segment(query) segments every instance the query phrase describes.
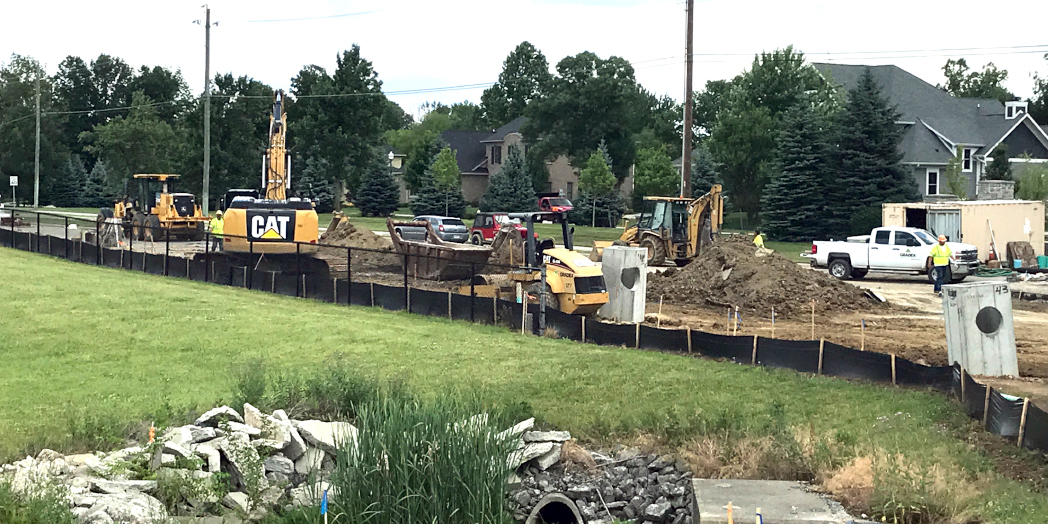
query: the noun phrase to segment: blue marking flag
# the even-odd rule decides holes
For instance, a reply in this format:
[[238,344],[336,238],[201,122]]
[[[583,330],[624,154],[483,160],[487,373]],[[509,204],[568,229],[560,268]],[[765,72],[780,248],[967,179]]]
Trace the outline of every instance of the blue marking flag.
[[321,503],[321,514],[324,515],[327,513],[328,499],[328,490],[324,490]]

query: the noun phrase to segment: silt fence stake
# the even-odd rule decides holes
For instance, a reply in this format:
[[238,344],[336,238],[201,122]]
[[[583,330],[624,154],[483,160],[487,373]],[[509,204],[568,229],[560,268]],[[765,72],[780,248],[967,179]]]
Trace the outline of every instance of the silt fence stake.
[[1025,431],[1025,427],[1030,399],[1027,396],[1024,400],[1017,443],[1018,447],[1022,448],[1024,437]]

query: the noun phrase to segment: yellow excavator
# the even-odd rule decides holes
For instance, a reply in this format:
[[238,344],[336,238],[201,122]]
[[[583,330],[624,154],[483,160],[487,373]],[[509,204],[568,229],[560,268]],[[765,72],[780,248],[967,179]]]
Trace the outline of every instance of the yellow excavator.
[[243,190],[236,190],[238,195],[227,195],[228,205],[224,215],[224,227],[223,250],[228,253],[249,253],[277,258],[281,255],[304,253],[315,253],[319,234],[317,213],[314,204],[307,199],[290,197],[291,181],[291,160],[286,148],[287,120],[284,104],[284,91],[276,90],[269,128],[270,144],[263,157],[261,199],[243,195]]
[[626,229],[617,241],[594,241],[594,246],[590,259],[596,261],[601,259],[604,248],[614,244],[632,245],[646,248],[648,266],[659,266],[671,260],[679,266],[684,266],[700,253],[705,246],[712,242],[713,234],[719,231],[723,222],[723,204],[722,187],[714,184],[709,192],[697,198],[667,197],[650,196],[643,199],[643,208],[636,224]]

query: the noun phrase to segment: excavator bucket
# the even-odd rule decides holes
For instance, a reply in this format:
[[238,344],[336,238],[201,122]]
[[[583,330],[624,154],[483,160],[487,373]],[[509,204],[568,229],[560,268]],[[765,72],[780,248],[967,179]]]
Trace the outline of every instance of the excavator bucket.
[[589,259],[594,262],[598,262],[602,261],[603,254],[603,250],[607,247],[613,246],[614,242],[612,241],[603,241],[593,240],[593,247],[590,253]]

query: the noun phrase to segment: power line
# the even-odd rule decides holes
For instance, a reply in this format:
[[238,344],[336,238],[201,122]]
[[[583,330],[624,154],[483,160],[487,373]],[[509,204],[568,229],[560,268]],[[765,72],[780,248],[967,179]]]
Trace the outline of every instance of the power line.
[[358,16],[380,12],[383,10],[374,10],[370,11],[329,15],[313,17],[294,18],[288,19],[271,19],[251,20],[233,21],[224,23],[267,23],[290,22],[317,20],[333,19]]
[[119,111],[145,107],[152,107],[164,105],[170,105],[183,103],[186,101],[165,101],[146,104],[123,106],[110,108],[94,109],[70,111],[51,111],[43,112],[44,115],[67,115],[76,114],[101,113]]

